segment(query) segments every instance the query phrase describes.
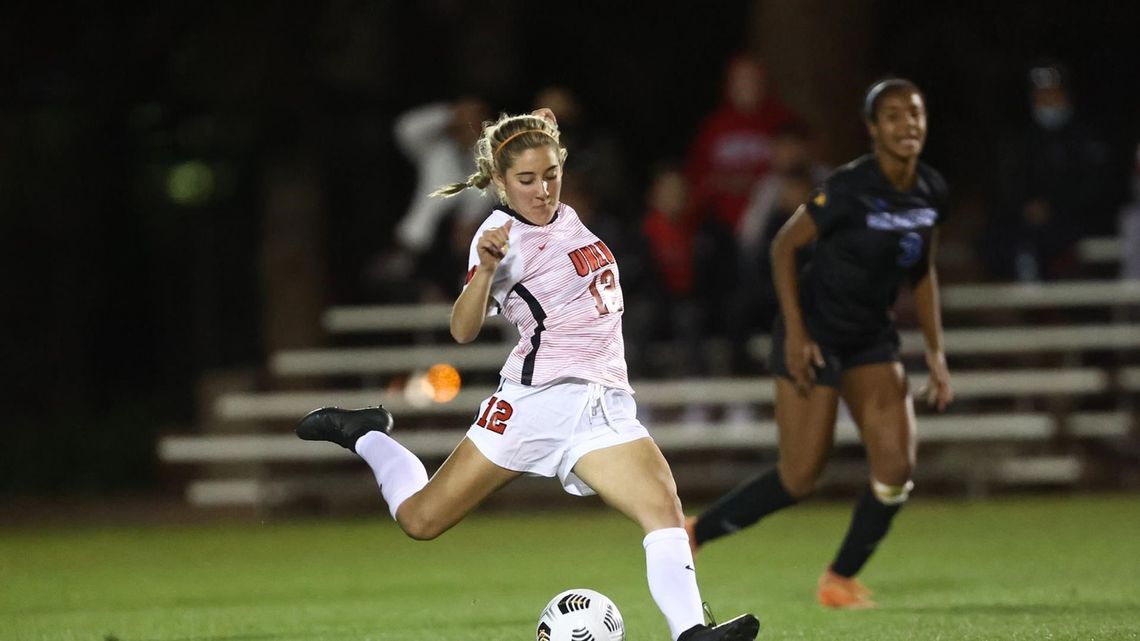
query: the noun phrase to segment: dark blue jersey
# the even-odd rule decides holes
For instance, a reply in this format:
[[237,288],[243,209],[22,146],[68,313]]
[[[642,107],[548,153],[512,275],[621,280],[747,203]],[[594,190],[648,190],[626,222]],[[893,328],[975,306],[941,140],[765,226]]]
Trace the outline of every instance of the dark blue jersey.
[[875,340],[895,328],[890,310],[896,299],[899,286],[904,280],[916,281],[927,274],[931,236],[934,226],[942,223],[947,190],[944,179],[936,170],[920,162],[914,187],[904,192],[898,191],[888,181],[874,155],[866,155],[836,170],[805,206],[819,230],[811,259],[800,273],[799,284],[805,324],[814,340],[834,344],[852,344]]

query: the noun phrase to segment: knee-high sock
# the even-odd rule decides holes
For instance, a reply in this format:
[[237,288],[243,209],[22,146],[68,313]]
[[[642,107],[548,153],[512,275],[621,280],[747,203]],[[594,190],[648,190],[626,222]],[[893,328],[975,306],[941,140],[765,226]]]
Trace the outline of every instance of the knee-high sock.
[[696,580],[695,568],[686,532],[683,528],[666,528],[653,531],[646,535],[643,542],[646,558],[648,582],[651,594],[666,619],[674,640],[684,631],[704,622],[702,603]]
[[787,491],[779,477],[778,470],[774,468],[763,473],[732,490],[699,516],[695,527],[696,543],[701,544],[752,525],[764,516],[798,502]]
[[388,505],[391,516],[395,519],[398,508],[404,501],[424,487],[428,480],[425,467],[415,455],[386,434],[378,431],[370,431],[356,441],[355,450],[369,465],[380,488],[381,494]]
[[877,499],[872,489],[868,487],[861,497],[853,514],[849,529],[831,566],[832,571],[841,576],[854,577],[869,559],[882,539],[886,536],[894,517],[901,507],[901,503],[893,505],[886,505]]

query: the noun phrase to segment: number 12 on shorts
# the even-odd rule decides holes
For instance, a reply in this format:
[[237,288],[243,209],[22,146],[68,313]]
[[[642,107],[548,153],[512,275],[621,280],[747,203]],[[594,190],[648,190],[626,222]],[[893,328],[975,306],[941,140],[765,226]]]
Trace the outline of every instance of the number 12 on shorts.
[[[482,415],[478,420],[476,424],[480,427],[484,428],[502,435],[507,427],[506,421],[510,419],[513,414],[513,408],[510,403],[493,396],[489,400],[485,410]],[[495,410],[492,415],[493,407]]]

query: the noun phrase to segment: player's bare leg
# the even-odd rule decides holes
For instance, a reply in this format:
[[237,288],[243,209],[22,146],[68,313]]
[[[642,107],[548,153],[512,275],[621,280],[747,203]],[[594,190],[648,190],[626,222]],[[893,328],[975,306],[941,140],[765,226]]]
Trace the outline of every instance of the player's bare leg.
[[683,515],[671,469],[655,443],[650,439],[643,438],[627,443],[590,452],[579,459],[573,471],[607,503],[638,523],[646,533],[665,528],[682,528]]
[[848,531],[834,561],[820,578],[816,597],[825,606],[841,608],[865,608],[874,606],[870,590],[855,578],[889,529],[892,520],[909,494],[916,453],[915,422],[913,407],[902,366],[898,363],[879,363],[853,368],[844,373],[842,388],[843,396],[861,432],[869,462],[871,479],[856,508]]
[[813,492],[825,466],[833,441],[839,394],[836,388],[818,384],[801,394],[790,380],[781,377],[776,379],[776,420],[779,433],[779,457],[778,468],[780,481],[789,495],[797,501],[807,497]]
[[643,542],[647,563],[647,576],[651,593],[668,622],[673,638],[682,641],[752,641],[758,631],[759,623],[753,615],[744,615],[715,628],[704,625],[704,615],[687,534],[683,528],[684,518],[671,470],[656,444],[650,439],[639,440],[591,452],[583,456],[572,470],[607,503],[639,524],[647,534]]
[[336,443],[358,454],[370,466],[393,517],[412,539],[427,540],[435,538],[454,525],[492,493],[521,474],[497,466],[487,460],[469,440],[464,438],[429,482],[423,465],[416,456],[388,435],[394,424],[391,414],[381,406],[353,410],[326,408],[315,410],[301,419],[296,430],[299,437],[305,440],[322,440]]
[[400,527],[412,538],[419,540],[429,540],[437,537],[457,523],[493,493],[521,475],[521,473],[500,467],[488,460],[469,439],[464,438],[444,463],[421,490],[407,498],[399,507],[395,515]]
[[821,473],[831,446],[838,395],[836,388],[817,385],[801,396],[791,381],[779,377],[776,381],[776,417],[780,432],[778,467],[763,472],[733,489],[696,518],[687,520],[686,525],[694,552],[703,544],[752,525],[769,514],[794,504],[812,491]]
[[861,433],[868,458],[872,478],[886,485],[901,486],[909,482],[915,466],[917,443],[915,414],[902,365],[898,363],[879,363],[854,368],[845,373],[843,380],[843,397]]

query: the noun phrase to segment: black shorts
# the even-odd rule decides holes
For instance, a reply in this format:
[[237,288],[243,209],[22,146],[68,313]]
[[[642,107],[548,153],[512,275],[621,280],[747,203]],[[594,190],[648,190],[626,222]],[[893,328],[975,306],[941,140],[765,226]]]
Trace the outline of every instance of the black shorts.
[[[817,340],[825,363],[823,367],[815,367],[815,384],[839,388],[842,374],[846,370],[863,365],[896,362],[900,361],[899,344],[899,335],[895,329],[890,328],[871,340],[857,343],[827,343]],[[784,348],[785,332],[782,318],[778,317],[773,326],[769,368],[773,375],[793,380],[785,364]]]

